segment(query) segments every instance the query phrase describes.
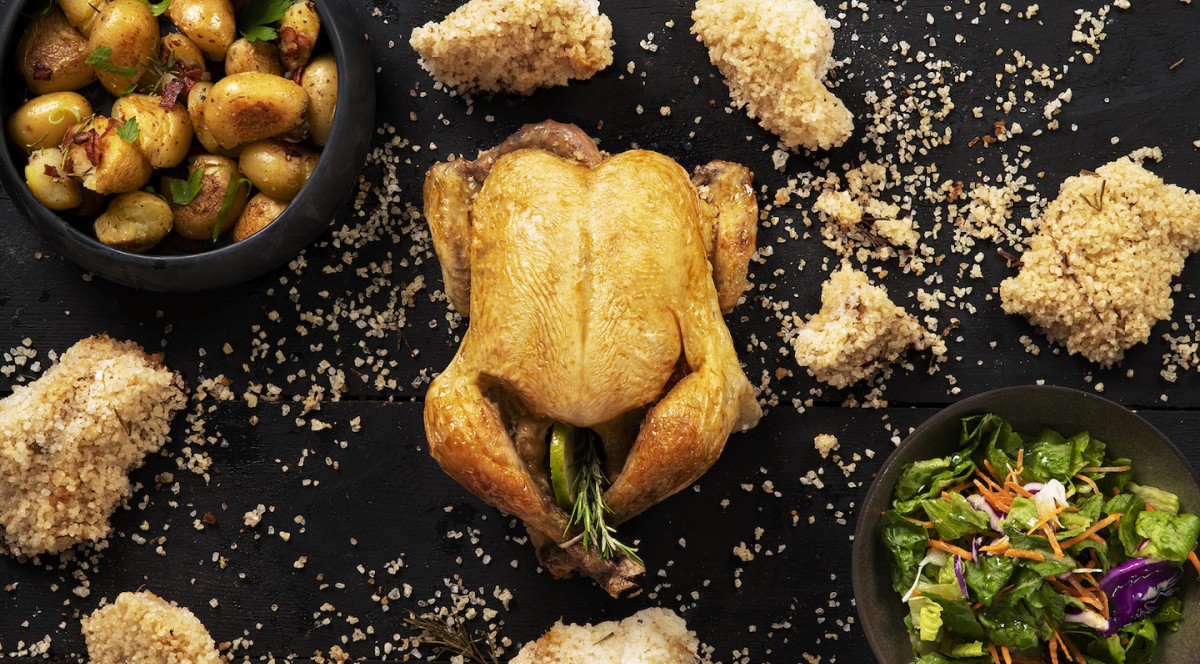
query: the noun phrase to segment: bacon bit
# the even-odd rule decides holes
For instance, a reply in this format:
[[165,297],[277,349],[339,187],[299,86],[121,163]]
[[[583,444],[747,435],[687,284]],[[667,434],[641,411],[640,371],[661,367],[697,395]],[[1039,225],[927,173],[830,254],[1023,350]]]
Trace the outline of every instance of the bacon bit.
[[971,552],[960,547],[941,540],[930,540],[928,543],[931,547],[956,555],[968,561],[974,560]]
[[1044,557],[1042,553],[1035,551],[1012,548],[1009,548],[1004,551],[1003,555],[1007,557],[1030,559],[1036,562],[1044,562]]
[[49,164],[44,164],[44,174],[50,177],[55,178],[61,178],[60,174],[57,168]]
[[88,129],[87,131],[77,132],[72,136],[72,142],[76,145],[82,145],[89,162],[94,165],[99,165],[100,159],[98,141],[99,137],[95,129]]
[[1000,656],[995,645],[989,641],[988,646],[989,653],[992,657],[994,664],[1001,664]]
[[1108,466],[1083,468],[1078,472],[1082,473],[1116,473],[1128,471],[1132,469],[1132,465],[1124,465],[1122,466]]
[[1066,507],[1065,505],[1057,508],[1038,519],[1034,526],[1027,531],[1027,535],[1033,536],[1034,532],[1049,524],[1049,521],[1056,518]]
[[1053,550],[1057,559],[1061,561],[1064,557],[1064,553],[1057,540],[1050,524],[1045,522],[1042,526],[1043,530],[1046,534],[1051,547]]
[[158,106],[168,109],[174,109],[181,95],[186,96],[194,86],[196,82],[186,77],[172,77],[164,84],[162,96]]
[[1099,488],[1093,480],[1089,477],[1080,473],[1077,474],[1073,477],[1081,480],[1090,486],[1096,495],[1101,495],[1102,493]]
[[299,67],[296,71],[293,76],[293,80],[297,85],[301,85],[303,73],[304,71],[304,67]]
[[1191,563],[1196,569],[1198,574],[1198,579],[1200,579],[1200,558],[1198,558],[1196,553],[1197,552],[1193,551],[1188,554],[1188,559]]
[[32,63],[33,76],[34,80],[43,81],[50,81],[53,75],[53,70],[46,64],[40,61],[36,61]]
[[1061,543],[1061,545],[1064,549],[1069,548],[1082,541],[1103,528],[1122,518],[1122,513],[1115,513],[1095,523],[1082,533]]

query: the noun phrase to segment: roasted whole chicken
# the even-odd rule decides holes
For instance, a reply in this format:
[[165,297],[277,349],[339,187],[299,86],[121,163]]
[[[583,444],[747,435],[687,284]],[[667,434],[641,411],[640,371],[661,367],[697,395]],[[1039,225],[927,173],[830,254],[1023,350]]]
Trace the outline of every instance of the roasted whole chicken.
[[551,488],[548,452],[551,428],[563,425],[589,430],[598,450],[595,460],[603,483],[601,515],[614,527],[695,482],[718,458],[730,433],[754,426],[761,413],[721,314],[731,311],[746,288],[747,264],[755,248],[757,209],[749,171],[741,165],[717,161],[701,167],[691,179],[675,160],[643,149],[610,156],[600,152],[592,139],[575,126],[547,122],[528,126],[473,161],[461,159],[433,166],[424,184],[425,211],[452,307],[469,315],[469,327],[452,362],[429,387],[424,416],[431,454],[445,471],[482,500],[524,520],[542,565],[558,578],[577,571],[595,578],[613,597],[635,587],[634,578],[645,570],[636,556],[607,554],[583,533]]

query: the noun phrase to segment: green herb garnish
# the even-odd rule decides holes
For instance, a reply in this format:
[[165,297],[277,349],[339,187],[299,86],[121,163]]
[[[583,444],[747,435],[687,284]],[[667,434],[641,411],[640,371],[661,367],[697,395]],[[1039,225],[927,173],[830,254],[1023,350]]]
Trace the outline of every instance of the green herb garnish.
[[123,139],[126,143],[132,144],[136,142],[141,134],[136,115],[126,120],[122,123],[118,125],[116,131],[119,137]]
[[175,205],[185,206],[191,203],[201,190],[205,171],[204,167],[192,171],[187,181],[173,181],[169,183],[169,190],[171,199]]
[[162,0],[161,2],[153,3],[148,0],[145,0],[149,6],[153,15],[157,17],[163,15],[168,9],[172,1],[173,0]]
[[218,211],[218,218],[213,230],[213,242],[217,241],[226,222],[228,216],[231,212],[236,202],[238,194],[243,186],[247,187],[247,192],[251,182],[244,178],[233,178],[231,177],[224,196]]
[[595,440],[584,440],[581,447],[573,489],[575,500],[564,536],[569,534],[572,528],[578,527],[580,532],[571,541],[578,540],[585,549],[592,550],[603,559],[612,559],[622,555],[637,564],[643,564],[635,548],[628,546],[615,539],[616,529],[606,523],[607,516],[614,513],[604,500],[604,493],[609,484],[596,449]]
[[138,75],[138,68],[135,66],[118,67],[111,62],[112,48],[107,46],[97,46],[94,51],[85,58],[85,63],[99,70],[109,73],[128,78]]
[[273,25],[282,19],[287,9],[293,4],[293,0],[250,0],[245,7],[239,14],[237,23],[241,27],[240,32],[247,41],[268,41],[276,39],[278,35]]

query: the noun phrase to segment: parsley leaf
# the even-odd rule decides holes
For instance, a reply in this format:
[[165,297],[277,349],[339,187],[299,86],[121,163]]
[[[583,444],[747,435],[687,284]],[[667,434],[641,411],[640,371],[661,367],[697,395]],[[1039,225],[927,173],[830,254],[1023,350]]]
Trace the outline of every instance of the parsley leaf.
[[107,46],[98,46],[92,53],[87,56],[85,63],[99,70],[128,78],[134,77],[138,74],[138,70],[136,66],[132,66],[118,67],[111,62],[112,48]]
[[173,0],[163,0],[160,2],[155,3],[145,0],[149,6],[153,15],[157,17],[163,15],[167,10]]
[[277,38],[277,32],[272,25],[282,19],[287,9],[293,4],[293,0],[250,0],[238,16],[237,25],[242,26],[240,32],[247,41],[268,41]]
[[117,133],[126,143],[133,144],[138,140],[140,133],[136,116],[134,116],[117,126]]
[[169,184],[170,197],[175,205],[185,206],[191,203],[201,190],[205,171],[204,167],[192,171],[187,181],[171,181]]

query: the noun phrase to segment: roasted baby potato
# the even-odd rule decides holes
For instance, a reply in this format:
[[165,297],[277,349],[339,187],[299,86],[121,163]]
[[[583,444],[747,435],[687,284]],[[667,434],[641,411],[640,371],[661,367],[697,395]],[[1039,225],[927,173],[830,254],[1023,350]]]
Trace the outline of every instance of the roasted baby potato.
[[214,61],[224,61],[228,49],[236,37],[237,28],[233,6],[230,0],[172,0],[166,12],[166,16],[192,41],[202,50],[207,58]]
[[203,123],[221,147],[231,149],[239,145],[269,138],[296,128],[304,122],[308,104],[308,97],[300,86],[287,78],[256,72],[248,72],[224,77],[213,86],[204,105]]
[[147,4],[141,0],[111,0],[102,10],[87,41],[87,53],[95,57],[105,51],[97,49],[110,49],[108,56],[101,64],[95,65],[96,75],[107,90],[114,95],[126,94],[142,77],[147,59],[155,57],[159,39],[159,25]]
[[283,74],[278,49],[273,43],[261,40],[257,40],[252,42],[245,39],[238,39],[228,49],[225,62],[225,72],[227,76],[247,72],[258,72],[279,76]]
[[113,104],[111,114],[115,121],[124,122],[136,117],[138,129],[137,145],[154,168],[169,168],[180,164],[187,155],[191,146],[193,135],[192,125],[187,111],[179,104],[169,109],[161,106],[162,98],[158,96],[137,94],[132,94],[117,99]]
[[325,146],[331,130],[338,99],[338,77],[336,61],[332,54],[325,54],[311,60],[301,76],[301,85],[309,98],[307,118],[313,142],[320,146]]
[[287,9],[279,23],[280,57],[285,72],[290,77],[307,64],[319,36],[321,22],[312,2],[298,2]]
[[172,212],[170,206],[159,197],[147,192],[135,191],[115,197],[104,212],[95,221],[93,226],[97,239],[103,244],[129,252],[140,253],[150,250],[169,234],[172,227]]
[[49,11],[32,19],[18,41],[15,55],[17,67],[30,90],[39,95],[55,92],[78,90],[96,79],[95,70],[85,61],[91,52],[88,41],[71,24],[61,10],[53,6]]
[[21,105],[9,118],[6,127],[8,135],[11,141],[29,153],[39,149],[59,146],[66,131],[71,127],[93,114],[91,105],[86,98],[74,92],[56,92],[37,97]]
[[274,221],[287,208],[287,202],[273,198],[266,194],[260,192],[251,198],[233,229],[233,240],[241,241],[257,233]]
[[243,174],[257,188],[271,197],[289,202],[296,196],[307,181],[316,167],[320,155],[315,151],[303,147],[274,140],[266,140],[247,145],[239,157],[239,165]]
[[[236,163],[229,159],[213,155],[195,155],[188,160],[188,176],[201,171],[200,185],[195,197],[183,204],[183,200],[175,197],[175,189],[186,185],[186,181],[168,177],[163,177],[162,190],[169,200],[174,214],[176,232],[189,239],[210,240],[229,231],[242,213],[246,205],[248,190]],[[230,186],[238,187],[235,193],[229,194]]]
[[[198,46],[183,34],[175,33],[169,33],[161,38],[157,53],[159,62],[165,66],[169,62],[174,62],[174,70],[182,73],[195,71],[199,74],[194,76],[192,80],[202,80],[208,78],[206,58]],[[154,72],[146,71],[139,82],[139,87],[153,87],[157,82]]]
[[58,4],[68,20],[85,38],[89,37],[94,26],[99,17],[101,11],[109,0],[58,0]]
[[127,141],[118,133],[119,123],[107,117],[97,115],[70,128],[63,137],[62,148],[64,153],[63,170],[66,175],[81,178],[83,186],[99,194],[113,194],[129,192],[140,188],[148,182],[152,174],[152,167],[135,141]]
[[27,185],[34,196],[49,209],[57,211],[72,209],[80,205],[82,198],[81,186],[77,180],[68,177],[62,171],[63,153],[57,146],[36,151],[30,155],[24,172]]

